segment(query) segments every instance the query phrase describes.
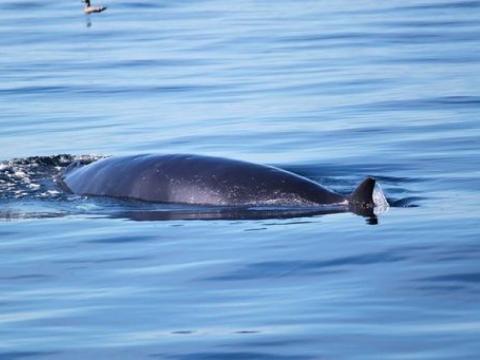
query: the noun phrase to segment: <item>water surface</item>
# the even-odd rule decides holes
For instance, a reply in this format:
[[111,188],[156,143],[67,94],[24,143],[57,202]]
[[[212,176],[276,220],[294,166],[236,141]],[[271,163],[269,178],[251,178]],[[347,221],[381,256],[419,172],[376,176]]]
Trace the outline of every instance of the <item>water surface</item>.
[[[480,352],[479,186],[480,141],[480,41],[480,1],[335,1],[243,1],[232,3],[210,0],[181,2],[145,0],[104,2],[108,11],[86,18],[76,2],[7,0],[0,5],[0,236],[0,359],[63,359],[84,358],[147,359],[477,359]],[[150,205],[66,195],[53,189],[53,179],[72,159],[154,152],[207,154],[276,165],[313,179],[336,191],[347,192],[366,176],[376,176],[393,206],[373,224],[352,213],[279,218],[239,219],[138,218],[138,212],[151,213]]]

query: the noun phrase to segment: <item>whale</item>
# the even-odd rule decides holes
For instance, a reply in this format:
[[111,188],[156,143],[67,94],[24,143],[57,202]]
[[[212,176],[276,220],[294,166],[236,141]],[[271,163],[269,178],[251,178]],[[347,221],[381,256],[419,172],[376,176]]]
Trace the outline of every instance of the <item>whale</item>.
[[137,155],[107,157],[88,164],[77,161],[68,166],[58,180],[62,188],[67,192],[83,196],[99,196],[162,203],[240,207],[249,207],[254,206],[303,208],[307,207],[332,206],[363,214],[369,214],[376,204],[375,196],[376,182],[374,178],[367,176],[349,195],[341,194],[327,189],[315,181],[278,167],[219,157],[188,154],[141,154]]

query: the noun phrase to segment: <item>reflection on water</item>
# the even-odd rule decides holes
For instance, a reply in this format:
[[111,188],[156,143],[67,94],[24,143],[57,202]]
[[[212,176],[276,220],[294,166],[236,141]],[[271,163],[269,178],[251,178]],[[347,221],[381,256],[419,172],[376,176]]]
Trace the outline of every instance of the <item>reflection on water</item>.
[[[373,225],[378,224],[378,219],[376,213],[376,208],[333,206],[325,206],[305,208],[249,208],[235,207],[231,208],[225,207],[185,207],[177,209],[170,209],[167,205],[163,210],[161,203],[156,207],[160,209],[150,208],[145,209],[140,206],[136,208],[132,206],[124,207],[122,203],[116,205],[114,200],[110,200],[113,207],[98,208],[93,201],[92,208],[87,204],[77,206],[70,204],[61,211],[54,211],[46,209],[41,211],[25,206],[17,206],[13,209],[0,210],[0,220],[6,221],[32,219],[52,218],[77,215],[99,216],[137,221],[193,220],[247,220],[303,218],[307,217],[349,212],[366,218],[367,223]],[[82,198],[83,202],[88,200]],[[4,206],[8,207],[6,202]]]

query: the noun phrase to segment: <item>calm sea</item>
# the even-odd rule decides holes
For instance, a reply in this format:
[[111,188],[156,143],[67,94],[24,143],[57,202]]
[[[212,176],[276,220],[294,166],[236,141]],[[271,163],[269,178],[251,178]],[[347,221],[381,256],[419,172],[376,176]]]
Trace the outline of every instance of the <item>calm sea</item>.
[[[0,9],[0,359],[171,359],[175,360],[374,359],[479,359],[480,351],[480,1],[333,1],[103,0],[109,10],[86,18],[80,1],[1,0]],[[276,165],[317,180],[331,189],[348,192],[368,174],[378,179],[392,206],[373,226],[365,218],[349,213],[307,217],[258,219],[152,219],[134,214],[150,212],[147,204],[68,196],[55,190],[52,178],[74,159],[150,152],[207,154]]]

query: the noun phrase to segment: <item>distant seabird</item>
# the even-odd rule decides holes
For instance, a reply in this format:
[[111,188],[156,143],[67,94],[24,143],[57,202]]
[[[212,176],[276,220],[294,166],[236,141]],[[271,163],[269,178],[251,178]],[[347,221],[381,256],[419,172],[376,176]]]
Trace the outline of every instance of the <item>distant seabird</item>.
[[85,2],[84,13],[86,14],[97,13],[102,12],[108,8],[104,6],[97,6],[93,5],[92,7],[90,0],[83,0],[84,4]]

